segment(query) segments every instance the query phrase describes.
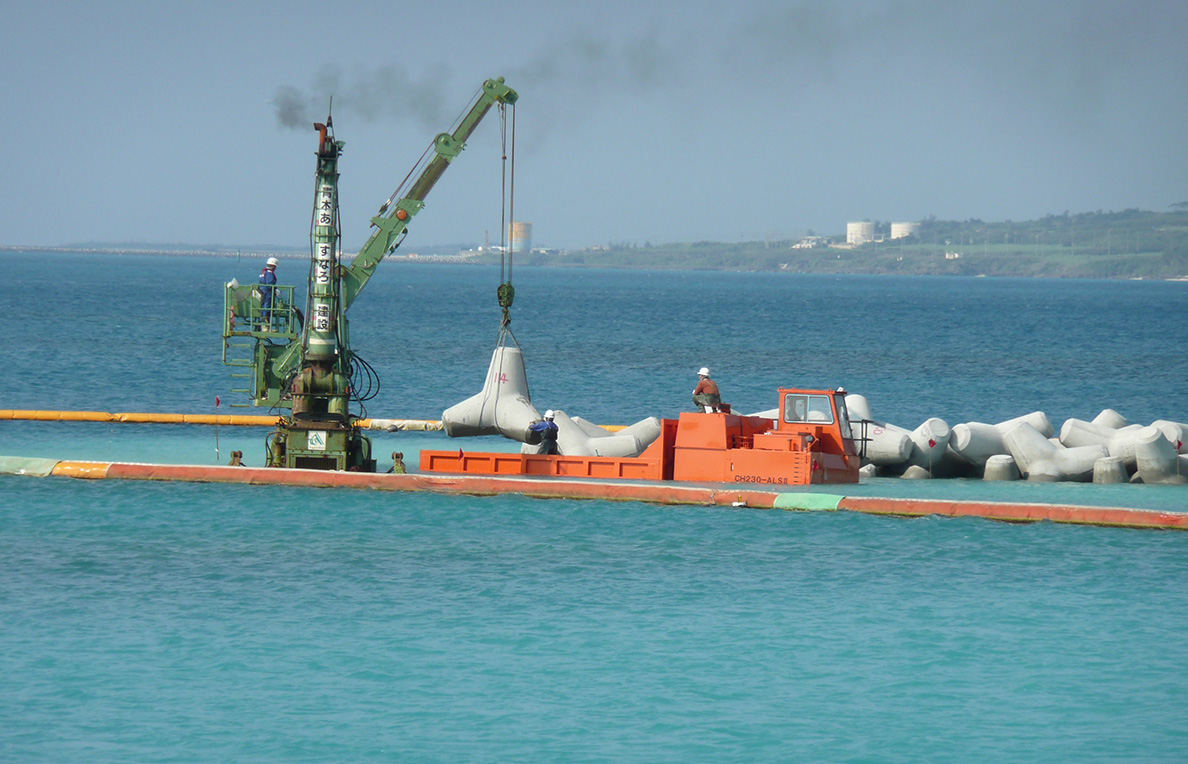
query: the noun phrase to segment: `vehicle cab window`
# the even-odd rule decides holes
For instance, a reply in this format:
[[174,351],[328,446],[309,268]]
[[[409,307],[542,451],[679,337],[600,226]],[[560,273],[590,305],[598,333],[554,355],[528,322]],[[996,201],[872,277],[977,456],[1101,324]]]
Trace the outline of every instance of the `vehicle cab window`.
[[824,395],[798,394],[786,394],[784,404],[784,421],[790,423],[809,423],[830,424],[834,423],[833,410],[828,396]]
[[840,432],[843,438],[852,439],[852,434],[848,417],[848,411],[845,404],[844,396],[839,394],[835,396],[834,400],[838,411]]

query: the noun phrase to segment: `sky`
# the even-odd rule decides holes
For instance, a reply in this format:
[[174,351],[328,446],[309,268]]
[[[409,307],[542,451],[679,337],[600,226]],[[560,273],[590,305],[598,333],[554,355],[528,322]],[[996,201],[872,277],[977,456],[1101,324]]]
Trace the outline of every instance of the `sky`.
[[502,75],[521,97],[514,111],[514,206],[507,210],[501,144],[512,139],[492,111],[431,193],[401,249],[498,241],[502,218],[532,222],[534,246],[572,248],[610,244],[753,240],[844,233],[847,220],[1026,220],[1050,214],[1135,208],[1163,211],[1188,198],[1188,4],[1180,0],[987,1],[650,0],[451,2],[60,2],[10,3],[0,33],[0,103],[9,180],[0,192],[6,215],[0,245],[25,246],[144,242],[247,247],[307,246],[317,137],[311,123],[325,119],[332,95],[335,135],[344,142],[340,188],[344,248],[357,251],[368,235],[368,222],[439,132],[449,129],[486,79]]

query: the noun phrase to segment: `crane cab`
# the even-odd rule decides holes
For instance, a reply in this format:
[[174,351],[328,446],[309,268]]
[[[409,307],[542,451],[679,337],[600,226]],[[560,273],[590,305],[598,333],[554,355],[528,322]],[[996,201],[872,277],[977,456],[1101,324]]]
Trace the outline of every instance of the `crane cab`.
[[800,437],[809,445],[815,444],[816,452],[840,455],[857,455],[844,398],[844,393],[833,390],[816,391],[780,388],[779,393],[778,417],[775,432],[783,436]]

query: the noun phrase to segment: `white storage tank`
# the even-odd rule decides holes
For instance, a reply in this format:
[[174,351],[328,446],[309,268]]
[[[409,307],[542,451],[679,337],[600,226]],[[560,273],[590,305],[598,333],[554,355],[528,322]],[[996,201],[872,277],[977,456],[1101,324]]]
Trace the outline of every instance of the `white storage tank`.
[[890,229],[890,239],[904,238],[917,235],[919,224],[912,222],[899,222],[901,223],[892,222]]
[[532,223],[528,222],[513,222],[509,224],[509,247],[511,252],[515,254],[526,254],[530,252],[532,247]]
[[847,243],[852,246],[857,246],[874,241],[875,233],[875,224],[872,222],[847,222]]

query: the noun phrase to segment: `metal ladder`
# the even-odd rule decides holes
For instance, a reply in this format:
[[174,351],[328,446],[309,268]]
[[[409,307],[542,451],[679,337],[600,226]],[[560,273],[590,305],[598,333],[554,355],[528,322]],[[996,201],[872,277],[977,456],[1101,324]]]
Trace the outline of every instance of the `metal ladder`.
[[[230,373],[231,381],[230,393],[235,396],[244,395],[250,400],[254,399],[254,386],[255,346],[257,341],[248,336],[236,334],[223,337],[223,363],[233,368]],[[253,404],[249,402],[237,402],[230,400],[229,406],[239,408],[250,408]]]

